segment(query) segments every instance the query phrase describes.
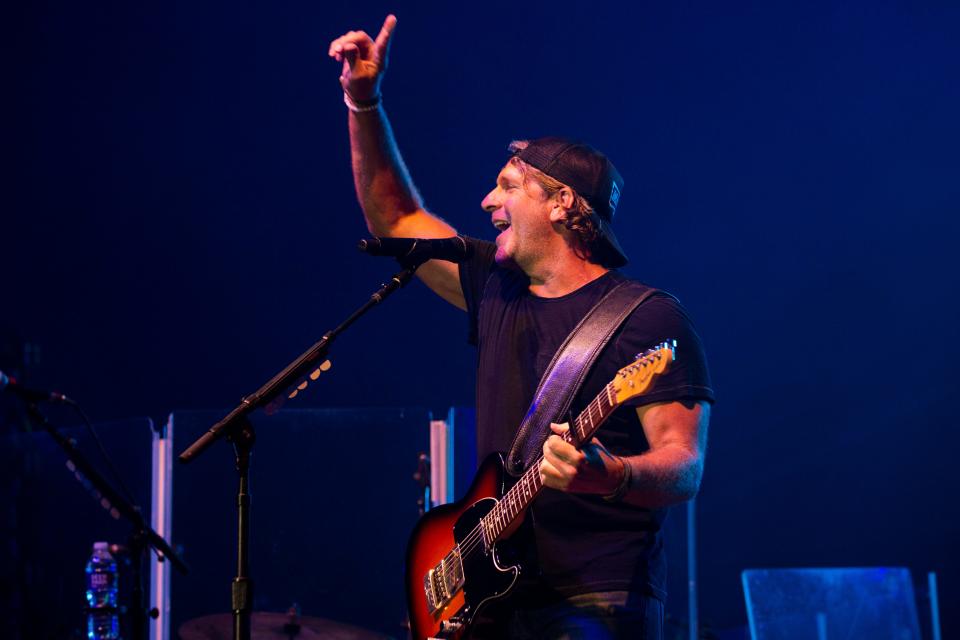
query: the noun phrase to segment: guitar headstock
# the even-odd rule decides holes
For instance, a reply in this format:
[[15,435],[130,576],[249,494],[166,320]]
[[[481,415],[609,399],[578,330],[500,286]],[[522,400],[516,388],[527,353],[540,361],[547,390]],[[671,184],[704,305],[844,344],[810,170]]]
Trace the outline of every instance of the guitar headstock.
[[616,404],[620,404],[645,392],[656,375],[662,373],[675,358],[676,340],[667,340],[637,356],[635,361],[629,365],[619,370],[611,384]]

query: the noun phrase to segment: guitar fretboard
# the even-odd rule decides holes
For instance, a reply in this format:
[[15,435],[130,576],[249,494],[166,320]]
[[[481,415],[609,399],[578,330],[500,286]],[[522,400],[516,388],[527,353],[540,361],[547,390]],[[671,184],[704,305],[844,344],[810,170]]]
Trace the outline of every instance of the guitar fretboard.
[[[564,434],[564,439],[578,447],[589,441],[603,423],[621,403],[645,390],[652,376],[663,371],[667,364],[675,355],[676,340],[670,340],[662,343],[619,372],[574,420],[569,429],[577,436],[573,438],[570,432]],[[543,488],[539,470],[543,458],[542,454],[513,487],[508,490],[495,507],[479,521],[486,548],[490,548],[527,507]]]
[[[537,495],[542,488],[542,482],[539,471],[542,456],[527,470],[516,484],[508,490],[498,503],[481,521],[485,542],[489,548]],[[570,427],[577,435],[576,441],[586,443],[617,407],[612,381],[607,384],[602,392],[595,397],[584,411],[579,414]],[[568,442],[575,442],[568,432],[563,438]]]

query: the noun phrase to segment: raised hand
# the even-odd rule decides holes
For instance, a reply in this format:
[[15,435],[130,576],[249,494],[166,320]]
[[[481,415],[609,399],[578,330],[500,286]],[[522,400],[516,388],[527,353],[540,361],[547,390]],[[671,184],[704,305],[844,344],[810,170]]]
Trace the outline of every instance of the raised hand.
[[380,83],[388,65],[388,59],[391,37],[398,19],[392,14],[387,16],[375,41],[365,31],[351,31],[330,42],[328,55],[342,64],[340,82],[345,92],[355,101],[366,101],[375,100],[379,97]]

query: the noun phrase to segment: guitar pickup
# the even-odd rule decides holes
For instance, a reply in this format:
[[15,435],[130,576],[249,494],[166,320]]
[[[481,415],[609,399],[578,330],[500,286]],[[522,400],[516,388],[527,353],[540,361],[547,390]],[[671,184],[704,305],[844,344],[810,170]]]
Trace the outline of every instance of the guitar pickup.
[[442,560],[439,565],[427,572],[423,579],[424,589],[428,607],[431,613],[435,613],[448,604],[462,587],[464,583],[463,569],[459,551],[455,550]]
[[431,569],[424,577],[423,581],[424,585],[424,590],[428,607],[431,613],[433,613],[442,608],[442,599],[436,591],[434,579],[435,569]]

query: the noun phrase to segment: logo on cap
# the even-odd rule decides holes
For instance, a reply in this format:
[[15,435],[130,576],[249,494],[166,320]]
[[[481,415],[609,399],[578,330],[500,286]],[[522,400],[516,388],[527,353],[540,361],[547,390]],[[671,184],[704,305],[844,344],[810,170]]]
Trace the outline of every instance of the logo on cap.
[[609,201],[610,211],[611,217],[612,217],[618,204],[620,197],[621,193],[619,188],[615,181],[613,182]]

